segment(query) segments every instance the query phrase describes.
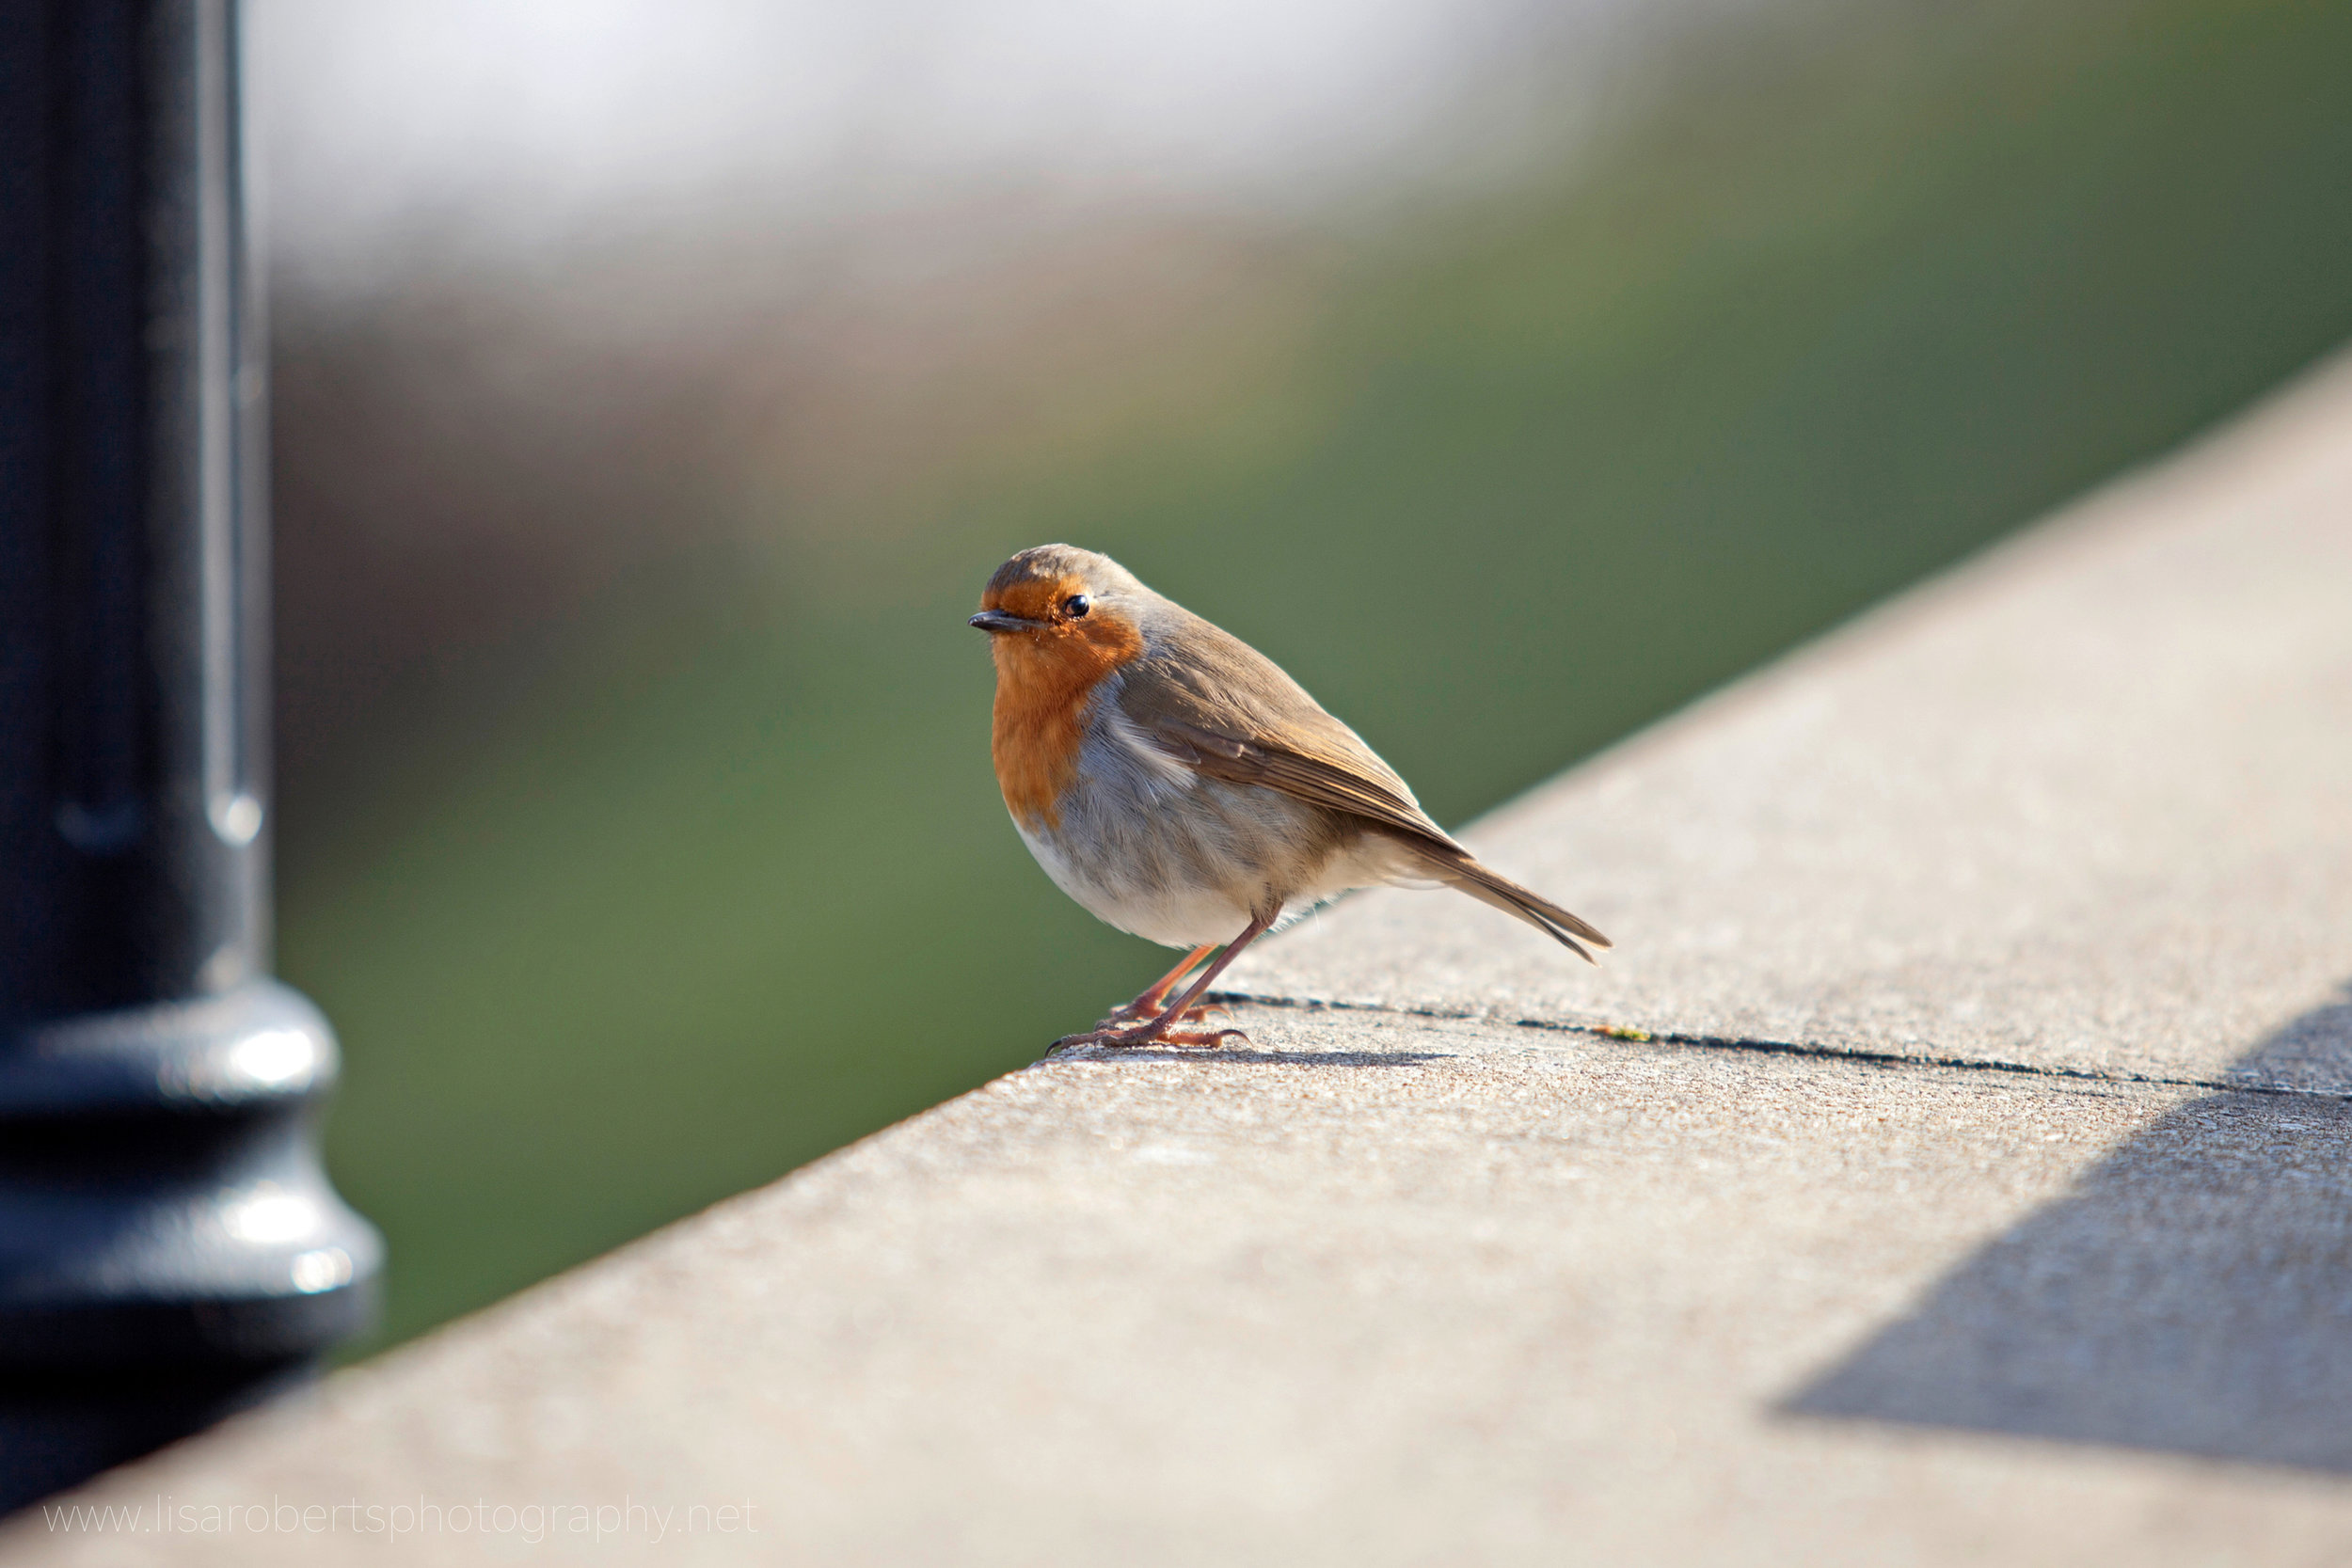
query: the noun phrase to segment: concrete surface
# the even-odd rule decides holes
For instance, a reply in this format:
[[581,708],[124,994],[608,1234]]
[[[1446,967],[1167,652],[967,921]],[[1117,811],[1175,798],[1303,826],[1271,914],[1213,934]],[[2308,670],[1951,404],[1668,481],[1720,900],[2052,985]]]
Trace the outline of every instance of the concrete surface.
[[1624,945],[1600,974],[1461,898],[1382,893],[1279,940],[1241,973],[1248,1049],[1051,1061],[1000,1081],[266,1413],[96,1483],[69,1503],[145,1510],[108,1528],[24,1515],[0,1538],[0,1559],[27,1563],[612,1560],[873,1562],[2338,1563],[2352,1560],[2352,373],[2337,370],[2206,447],[1566,776],[1470,835],[1486,854],[1602,923]]
[[2352,1091],[2352,1035],[2278,1039],[2279,1022],[2343,999],[2352,963],[2352,374],[2342,365],[2185,459],[2113,487],[2068,515],[1647,732],[1485,820],[1470,837],[1483,858],[1592,919],[1620,943],[1598,977],[1466,900],[1388,895],[1343,905],[1234,966],[1233,990],[1552,1022],[1632,1024],[1657,1032],[1986,1058],[2197,1080],[2265,1081]]

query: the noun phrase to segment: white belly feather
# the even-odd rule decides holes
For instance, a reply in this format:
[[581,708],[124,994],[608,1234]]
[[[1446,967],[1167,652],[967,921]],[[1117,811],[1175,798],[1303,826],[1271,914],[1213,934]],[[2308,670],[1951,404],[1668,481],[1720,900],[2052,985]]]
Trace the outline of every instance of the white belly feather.
[[1015,820],[1025,844],[1054,882],[1089,911],[1116,927],[1175,948],[1228,942],[1238,936],[1258,911],[1279,899],[1285,921],[1348,889],[1401,879],[1412,871],[1411,858],[1385,835],[1337,831],[1330,814],[1270,789],[1204,778],[1146,739],[1117,707],[1115,681],[1096,693],[1073,784],[1059,800],[1059,822],[1038,832]]

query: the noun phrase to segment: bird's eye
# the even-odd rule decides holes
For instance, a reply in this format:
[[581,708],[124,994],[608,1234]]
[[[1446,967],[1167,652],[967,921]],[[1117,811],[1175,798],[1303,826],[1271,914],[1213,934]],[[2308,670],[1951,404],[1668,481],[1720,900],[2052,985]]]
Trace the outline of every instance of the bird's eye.
[[1074,594],[1064,601],[1063,610],[1072,618],[1084,618],[1090,610],[1090,598],[1085,594]]

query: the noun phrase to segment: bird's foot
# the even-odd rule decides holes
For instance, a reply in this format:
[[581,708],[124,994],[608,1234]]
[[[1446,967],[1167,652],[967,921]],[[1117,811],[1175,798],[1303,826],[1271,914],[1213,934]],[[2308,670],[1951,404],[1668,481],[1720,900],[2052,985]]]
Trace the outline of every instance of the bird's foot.
[[1174,1021],[1164,1015],[1137,1027],[1121,1029],[1101,1027],[1057,1038],[1049,1049],[1049,1055],[1089,1047],[1132,1049],[1159,1046],[1210,1049],[1220,1045],[1227,1038],[1248,1039],[1246,1033],[1236,1028],[1209,1031],[1184,1031],[1166,1027]]
[[[1249,1036],[1238,1027],[1208,1031],[1171,1031],[1160,1037],[1158,1040],[1143,1042],[1195,1048],[1217,1048],[1228,1038],[1249,1044]],[[1197,1016],[1188,1012],[1187,1018]]]
[[[1097,1022],[1093,1032],[1114,1031],[1122,1025],[1146,1022],[1156,1022],[1161,1014],[1157,1007],[1143,1005],[1138,1001],[1121,1005]],[[1209,1003],[1194,1006],[1172,1018],[1171,1022],[1203,1022],[1212,1014],[1228,1014],[1230,1010],[1224,1005]]]

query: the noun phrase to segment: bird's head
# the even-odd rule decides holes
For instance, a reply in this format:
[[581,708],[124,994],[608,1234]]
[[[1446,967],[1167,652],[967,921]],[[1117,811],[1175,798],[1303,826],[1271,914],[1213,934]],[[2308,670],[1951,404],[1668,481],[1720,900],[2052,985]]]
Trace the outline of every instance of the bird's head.
[[1097,678],[1139,655],[1144,645],[1139,620],[1151,594],[1134,576],[1106,556],[1059,544],[1024,549],[1000,566],[986,585],[980,610],[968,624],[990,633],[1000,675],[1020,670],[1055,671],[1071,677]]

